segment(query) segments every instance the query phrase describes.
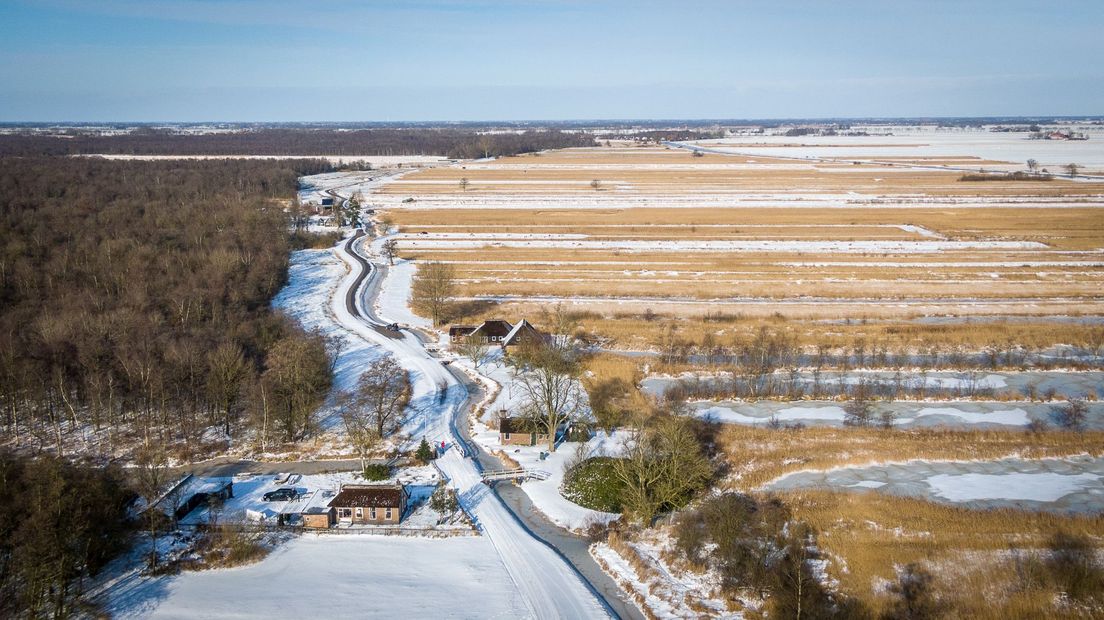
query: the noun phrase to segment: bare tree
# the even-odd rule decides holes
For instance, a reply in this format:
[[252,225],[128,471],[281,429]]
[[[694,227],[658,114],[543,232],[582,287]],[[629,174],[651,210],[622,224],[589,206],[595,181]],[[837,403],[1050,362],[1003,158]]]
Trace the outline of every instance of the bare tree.
[[459,180],[459,184],[461,191],[466,191],[469,185],[469,181],[468,178],[464,177]]
[[1038,169],[1038,164],[1037,160],[1033,159],[1028,159],[1026,163],[1027,167],[1030,172],[1035,173]]
[[851,400],[844,406],[845,416],[845,424],[853,426],[868,426],[871,422],[873,418],[873,407],[870,398],[870,385],[864,376],[854,387]]
[[593,179],[590,183],[590,187],[596,191],[600,189],[601,185],[601,181],[598,179]]
[[411,297],[414,307],[429,314],[434,324],[439,325],[444,321],[445,313],[456,288],[456,279],[454,271],[451,265],[435,261],[429,261],[420,266],[413,280]]
[[370,363],[358,381],[356,387],[345,410],[346,426],[369,428],[377,438],[383,438],[396,430],[411,396],[411,386],[408,373],[390,356],[380,358]]
[[644,525],[650,524],[661,510],[683,507],[695,492],[703,488],[713,473],[712,465],[702,453],[696,438],[685,420],[674,418],[662,418],[658,424],[651,426],[638,422],[620,458],[613,460],[614,473],[624,486],[622,500],[626,515]]
[[213,401],[218,407],[223,415],[224,432],[229,438],[232,428],[232,420],[242,393],[244,383],[250,372],[249,365],[240,347],[233,343],[228,342],[220,345],[208,354],[208,371],[207,386]]
[[580,367],[575,350],[551,346],[543,341],[525,344],[516,355],[517,385],[523,397],[522,416],[547,432],[549,452],[555,452],[556,434],[559,428],[575,419],[583,403],[583,391],[578,379]]
[[1065,170],[1067,171],[1070,178],[1076,177],[1080,169],[1079,165],[1075,163],[1071,163],[1064,166]]
[[488,361],[491,348],[490,344],[477,335],[465,337],[457,346],[457,351],[462,355],[470,359],[478,370],[482,365]]
[[394,261],[398,254],[398,245],[396,239],[388,239],[381,245],[381,253],[384,258],[387,259],[389,265],[394,265]]
[[1088,407],[1084,400],[1076,398],[1070,398],[1065,405],[1055,408],[1055,417],[1058,425],[1068,430],[1081,431],[1085,429]]

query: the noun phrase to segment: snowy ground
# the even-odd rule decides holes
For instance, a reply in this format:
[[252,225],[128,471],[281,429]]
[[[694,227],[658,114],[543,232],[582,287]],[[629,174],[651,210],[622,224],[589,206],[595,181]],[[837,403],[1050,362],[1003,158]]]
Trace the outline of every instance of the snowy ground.
[[[430,510],[426,502],[441,478],[431,465],[398,469],[390,481],[367,482],[361,478],[358,472],[343,472],[296,476],[288,483],[277,483],[274,476],[245,475],[233,477],[234,497],[225,501],[219,515],[219,521],[275,523],[280,512],[297,513],[307,505],[328,505],[330,499],[339,492],[342,484],[374,484],[397,483],[403,484],[409,494],[408,512],[404,517],[400,527],[412,529],[439,529],[438,520],[442,515]],[[300,495],[300,500],[268,502],[263,499],[264,493],[281,488],[294,488]],[[205,507],[193,511],[180,521],[184,524],[200,524],[209,521],[209,512]],[[445,525],[442,529],[468,529],[460,523],[455,527]]]
[[[534,506],[550,520],[561,527],[571,530],[583,530],[595,523],[605,523],[617,519],[621,515],[587,509],[564,498],[560,491],[566,468],[575,458],[616,454],[625,439],[624,433],[617,433],[612,437],[601,431],[584,445],[577,442],[564,442],[542,460],[540,455],[549,451],[546,443],[533,446],[502,445],[494,419],[502,409],[512,413],[524,404],[524,398],[507,366],[502,361],[502,354],[500,350],[492,352],[491,361],[481,366],[480,373],[498,385],[498,391],[493,401],[485,407],[482,419],[472,423],[472,438],[490,453],[502,452],[525,468],[549,473],[547,480],[528,480],[521,485],[522,490],[528,495]],[[464,367],[471,368],[469,360],[455,362]]]
[[983,249],[990,250],[1046,250],[1046,244],[1030,241],[965,241],[943,240],[912,241],[906,240],[894,241],[876,240],[854,241],[690,240],[654,240],[592,239],[585,235],[566,235],[542,234],[525,237],[508,237],[503,234],[490,234],[466,235],[461,238],[450,237],[445,233],[403,234],[397,236],[400,248],[418,250],[492,247],[503,248],[580,249],[617,250],[629,252],[668,251],[697,252],[791,252],[817,254],[914,254]]
[[208,619],[326,617],[384,618],[527,618],[534,617],[488,539],[477,537],[426,539],[408,537],[304,535],[279,548],[260,563],[239,568],[185,573],[172,577],[133,580],[113,591],[109,606],[113,615],[120,618]]
[[[1029,391],[1033,387],[1038,395],[1054,390],[1056,397],[1104,397],[1104,371],[931,371],[921,372],[913,370],[902,371],[899,377],[897,371],[877,371],[859,370],[845,372],[823,371],[820,378],[822,384],[856,384],[862,379],[873,380],[892,385],[899,379],[902,386],[911,390],[922,386],[930,390],[940,390],[988,393],[993,396],[1015,400],[1029,400]],[[668,375],[652,375],[640,382],[644,393],[659,396],[669,387],[683,381],[693,384],[698,381],[706,383],[718,380],[716,374],[686,372],[676,377]],[[808,386],[813,380],[813,374],[807,370],[797,374],[797,379]],[[784,382],[789,378],[780,372],[775,378]],[[719,381],[730,381],[730,375],[723,375]],[[1064,357],[1075,359],[1079,355],[1073,354]]]
[[838,490],[871,491],[924,498],[933,501],[984,509],[1008,507],[1069,513],[1096,513],[1104,511],[1104,458],[1073,457],[1064,459],[937,462],[913,461],[902,463],[839,468],[826,471],[801,471],[785,475],[764,486],[763,491],[791,491],[806,488],[825,488]]
[[[970,156],[1014,164],[1011,169],[1022,169],[1028,159],[1036,159],[1041,167],[1048,167],[1052,173],[1061,173],[1063,165],[1073,162],[1092,169],[1104,168],[1104,132],[1095,127],[1076,128],[1090,133],[1090,140],[1084,141],[1029,140],[1027,133],[1012,133],[992,132],[985,129],[941,129],[933,127],[894,127],[873,128],[869,133],[889,131],[894,135],[848,136],[745,136],[696,142],[702,145],[750,155],[785,157],[875,160],[890,157],[932,157],[951,158]],[[976,164],[990,170],[1004,168],[991,164]]]

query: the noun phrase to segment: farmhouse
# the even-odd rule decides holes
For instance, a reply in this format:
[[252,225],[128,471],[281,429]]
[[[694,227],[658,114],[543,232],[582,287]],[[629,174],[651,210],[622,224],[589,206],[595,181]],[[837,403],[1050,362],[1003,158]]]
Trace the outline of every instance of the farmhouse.
[[515,325],[510,324],[507,320],[493,319],[485,322],[478,326],[458,325],[451,326],[449,330],[450,342],[455,343],[461,342],[470,337],[478,337],[482,343],[495,345],[499,345],[504,348],[543,339],[543,335],[524,319]]
[[548,434],[537,432],[532,424],[524,420],[504,416],[499,419],[499,440],[502,445],[534,446],[548,441]]
[[350,485],[342,485],[340,492],[328,505],[335,511],[336,521],[340,524],[398,524],[401,520],[407,504],[407,492],[402,485]]

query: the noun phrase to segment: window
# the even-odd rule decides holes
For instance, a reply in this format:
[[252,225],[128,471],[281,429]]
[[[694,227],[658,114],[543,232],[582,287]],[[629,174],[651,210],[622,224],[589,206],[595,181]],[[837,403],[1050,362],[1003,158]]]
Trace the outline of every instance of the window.
[[392,510],[389,506],[385,511],[385,517],[388,521],[392,519]]
[[377,519],[377,511],[375,507],[370,508],[370,517],[373,521]]
[[363,509],[359,507],[357,508],[356,509],[356,516],[358,519],[363,517]]
[[504,439],[507,441],[509,441],[511,437],[511,434],[509,433],[504,433]]
[[350,518],[352,515],[352,510],[349,508],[341,508],[339,511],[339,516],[342,518]]

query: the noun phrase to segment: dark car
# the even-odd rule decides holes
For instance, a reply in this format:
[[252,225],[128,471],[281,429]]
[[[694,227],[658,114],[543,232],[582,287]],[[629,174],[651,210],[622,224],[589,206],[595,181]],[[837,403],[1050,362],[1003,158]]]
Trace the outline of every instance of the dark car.
[[387,330],[394,331],[398,331],[400,330],[400,326],[396,323],[392,323],[387,326]]
[[274,491],[267,492],[263,496],[264,501],[288,501],[297,499],[299,493],[293,488],[281,488]]

